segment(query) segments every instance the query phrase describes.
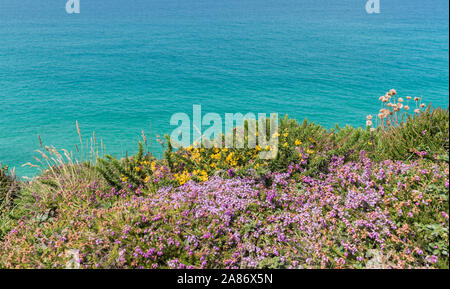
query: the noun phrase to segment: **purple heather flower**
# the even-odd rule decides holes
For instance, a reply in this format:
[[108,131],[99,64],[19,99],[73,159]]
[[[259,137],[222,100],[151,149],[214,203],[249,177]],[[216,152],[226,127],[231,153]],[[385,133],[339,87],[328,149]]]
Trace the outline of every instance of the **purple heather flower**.
[[428,262],[431,263],[437,263],[438,261],[438,257],[434,255],[430,255],[432,256],[428,256],[424,259]]

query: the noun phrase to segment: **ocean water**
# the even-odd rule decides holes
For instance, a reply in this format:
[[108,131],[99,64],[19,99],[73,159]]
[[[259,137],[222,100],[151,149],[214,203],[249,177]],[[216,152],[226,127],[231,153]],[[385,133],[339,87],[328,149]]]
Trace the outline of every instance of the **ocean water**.
[[[44,144],[74,150],[78,140],[75,124],[78,120],[84,139],[94,131],[98,139],[102,138],[107,151],[118,156],[134,152],[142,129],[149,136],[171,132],[170,117],[177,112],[192,114],[192,104],[201,104],[203,113],[250,112],[287,114],[300,120],[307,118],[328,127],[335,124],[361,126],[367,114],[376,113],[379,106],[378,96],[395,87],[400,95],[423,96],[426,103],[446,107],[449,103],[449,5],[447,0],[381,0],[381,13],[369,15],[365,10],[365,0],[80,0],[81,13],[69,15],[65,10],[65,0],[0,0],[0,161],[14,167],[20,175],[33,175],[35,171],[20,166],[33,159],[39,146],[37,135],[41,136]],[[159,155],[158,146],[154,140],[151,149]]]

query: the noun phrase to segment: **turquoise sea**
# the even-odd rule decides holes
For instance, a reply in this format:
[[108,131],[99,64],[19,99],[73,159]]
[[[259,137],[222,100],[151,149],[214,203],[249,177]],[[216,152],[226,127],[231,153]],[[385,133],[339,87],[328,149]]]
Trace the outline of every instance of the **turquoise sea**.
[[[396,88],[400,95],[423,96],[426,103],[447,107],[449,102],[449,5],[447,0],[380,0],[382,13],[368,15],[365,10],[365,0],[80,0],[81,13],[69,15],[65,10],[65,0],[0,0],[0,161],[16,168],[19,175],[32,175],[33,171],[20,166],[33,159],[39,146],[37,135],[41,136],[44,144],[72,150],[79,141],[75,126],[77,120],[86,139],[95,130],[97,137],[102,138],[108,152],[119,156],[134,152],[142,129],[149,135],[169,133],[174,129],[168,121],[175,112],[192,113],[192,104],[201,104],[204,113],[251,112],[288,114],[300,120],[306,117],[329,127],[338,124],[364,125],[365,115],[376,113],[379,106],[378,97],[391,88]],[[155,140],[151,148],[158,153]]]

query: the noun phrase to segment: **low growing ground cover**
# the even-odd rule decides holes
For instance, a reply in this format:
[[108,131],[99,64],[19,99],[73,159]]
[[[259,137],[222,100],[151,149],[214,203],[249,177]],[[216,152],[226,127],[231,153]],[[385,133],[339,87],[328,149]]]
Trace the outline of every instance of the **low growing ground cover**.
[[[300,124],[288,117],[281,119],[278,133],[279,147],[277,158],[270,160],[259,160],[258,151],[271,149],[262,147],[238,149],[191,147],[173,150],[169,141],[165,141],[166,150],[164,159],[155,159],[141,143],[138,154],[119,160],[109,156],[88,162],[76,162],[70,153],[50,147],[43,148],[41,156],[46,166],[39,176],[29,181],[16,180],[6,166],[1,166],[0,183],[0,267],[7,268],[278,268],[449,268],[448,234],[449,220],[448,109],[421,110],[420,103],[414,114],[398,116],[392,107],[385,104],[384,108],[394,113],[377,116],[381,123],[375,127],[372,118],[368,116],[366,129],[349,127],[328,129],[306,121]],[[388,100],[400,107],[404,111],[404,101]],[[397,116],[398,123],[386,121]],[[394,98],[392,91],[385,95]]]

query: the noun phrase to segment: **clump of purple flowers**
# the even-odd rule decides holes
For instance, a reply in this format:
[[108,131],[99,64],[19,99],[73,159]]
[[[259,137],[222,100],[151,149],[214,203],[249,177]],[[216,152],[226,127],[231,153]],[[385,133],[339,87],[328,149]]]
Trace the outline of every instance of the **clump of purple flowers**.
[[[27,259],[30,266],[42,267],[51,262],[56,267],[63,267],[66,262],[64,255],[44,255],[36,259],[33,254],[44,244],[49,251],[79,249],[81,267],[171,268],[399,268],[448,266],[448,204],[445,200],[445,188],[448,184],[448,164],[438,165],[422,161],[406,162],[386,160],[378,163],[370,160],[363,151],[358,160],[345,163],[343,157],[333,157],[326,172],[314,177],[296,174],[294,169],[289,172],[268,172],[263,180],[257,177],[238,177],[230,170],[226,179],[217,175],[202,183],[190,181],[179,187],[165,186],[152,193],[142,188],[138,194],[111,192],[104,194],[99,183],[88,186],[89,196],[63,192],[65,199],[46,231],[31,222],[22,221],[5,237],[0,250],[4,267],[22,266]],[[91,205],[73,209],[72,204],[81,198]],[[43,197],[33,201],[42,206]],[[67,231],[68,221],[72,229]]]

